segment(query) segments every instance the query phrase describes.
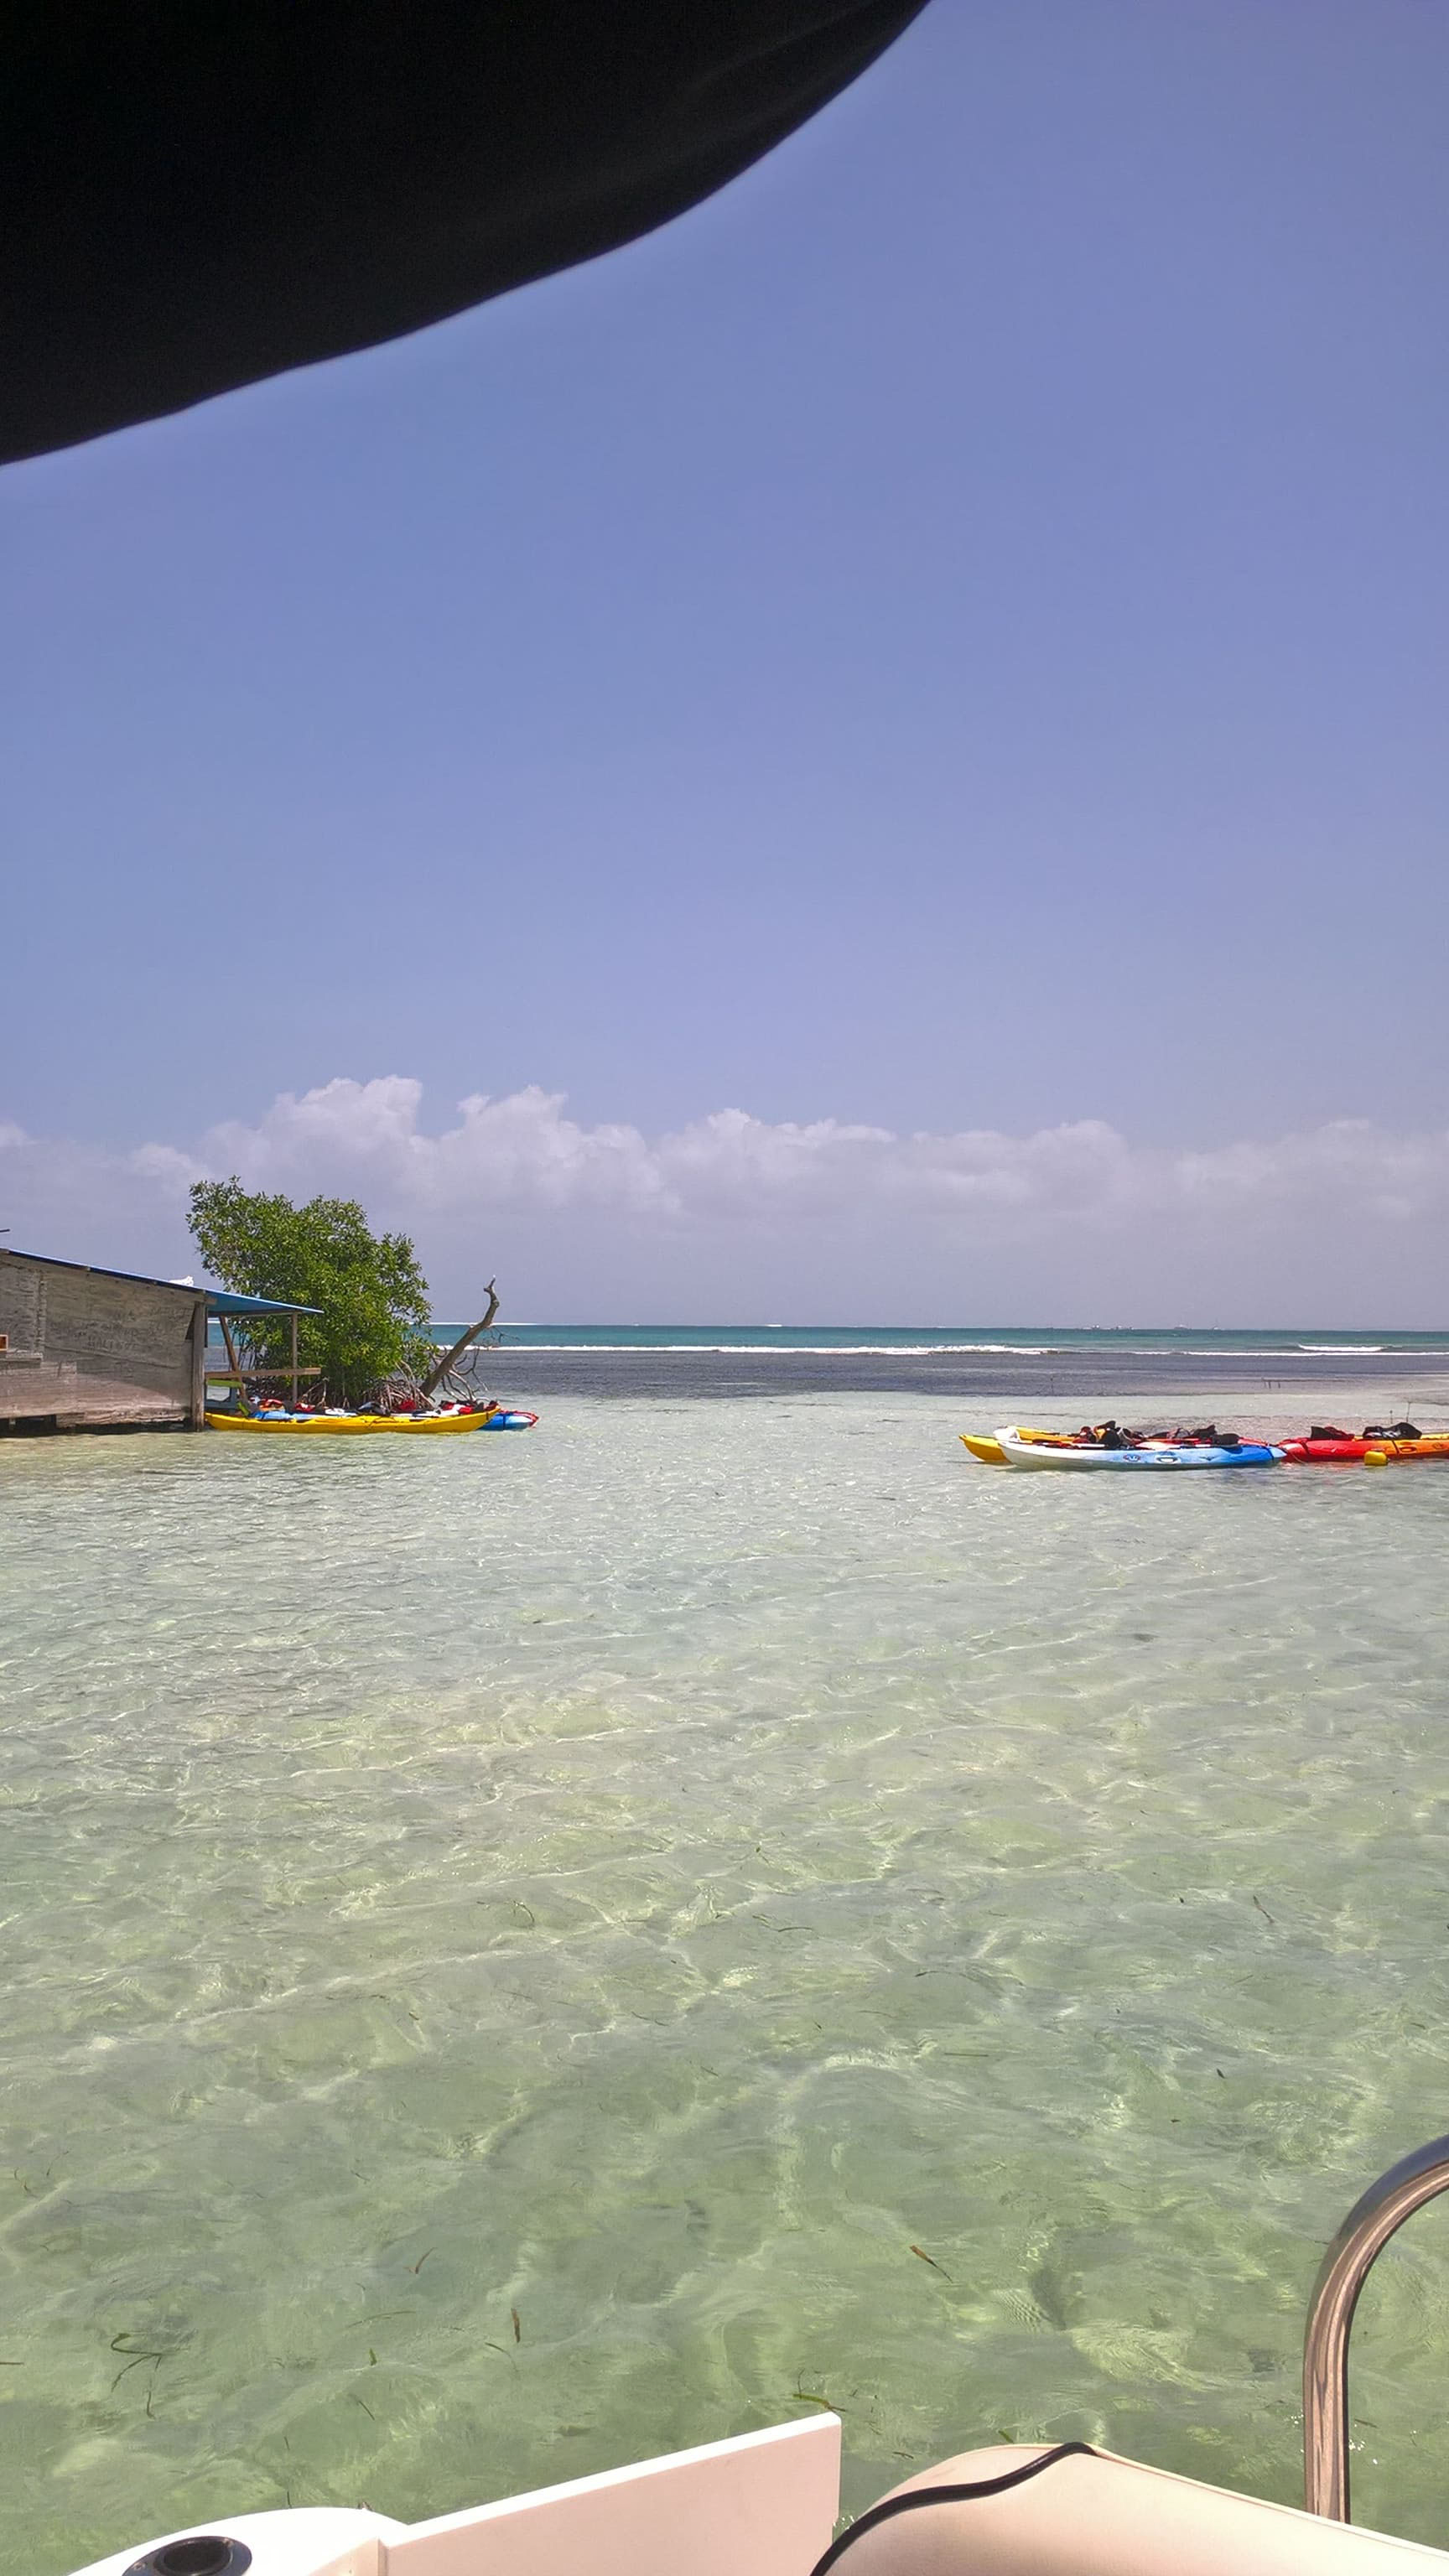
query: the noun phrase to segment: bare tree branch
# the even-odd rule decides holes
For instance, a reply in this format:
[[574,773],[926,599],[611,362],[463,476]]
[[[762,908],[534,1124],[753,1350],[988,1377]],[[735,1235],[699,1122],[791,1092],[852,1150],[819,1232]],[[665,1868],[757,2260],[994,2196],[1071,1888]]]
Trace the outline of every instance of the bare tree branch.
[[466,1349],[491,1326],[498,1311],[500,1302],[495,1280],[488,1283],[488,1307],[484,1316],[464,1332],[430,1372],[423,1382],[421,1390],[423,1397],[429,1396]]

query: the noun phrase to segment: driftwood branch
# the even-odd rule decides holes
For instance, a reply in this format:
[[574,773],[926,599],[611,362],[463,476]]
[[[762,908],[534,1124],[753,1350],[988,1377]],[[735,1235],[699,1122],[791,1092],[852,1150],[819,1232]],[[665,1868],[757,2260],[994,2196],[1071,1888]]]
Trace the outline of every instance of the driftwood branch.
[[464,1332],[430,1372],[423,1382],[421,1392],[424,1397],[430,1395],[467,1348],[492,1325],[498,1311],[500,1301],[495,1281],[490,1281],[488,1287],[488,1307],[484,1316]]

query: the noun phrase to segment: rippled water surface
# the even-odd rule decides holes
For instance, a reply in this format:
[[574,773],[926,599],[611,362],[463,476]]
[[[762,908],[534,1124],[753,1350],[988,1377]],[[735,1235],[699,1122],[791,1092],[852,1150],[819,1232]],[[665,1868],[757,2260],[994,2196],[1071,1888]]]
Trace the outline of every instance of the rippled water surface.
[[[173,1438],[9,1444],[0,1452],[0,2018],[0,2536],[5,2567],[45,2575],[180,2522],[274,2504],[361,2500],[406,2519],[834,2404],[845,2420],[850,2504],[976,2438],[1089,2435],[1158,2462],[1289,2498],[1297,2491],[1300,2314],[1324,2238],[1374,2170],[1449,2123],[1448,1469],[1288,1471],[1168,1480],[1009,1477],[971,1464],[940,1401],[832,1396],[749,1406],[572,1400],[526,1438],[303,1444]],[[1381,2263],[1357,2336],[1358,2516],[1449,2543],[1449,2211],[1427,2211]]]

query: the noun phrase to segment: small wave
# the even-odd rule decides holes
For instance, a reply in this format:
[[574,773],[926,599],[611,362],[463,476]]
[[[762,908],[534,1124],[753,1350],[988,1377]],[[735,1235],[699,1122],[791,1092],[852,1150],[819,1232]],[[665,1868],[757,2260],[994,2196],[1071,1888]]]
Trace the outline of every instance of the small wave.
[[830,1344],[739,1342],[698,1343],[578,1342],[506,1341],[489,1355],[496,1366],[504,1357],[519,1362],[534,1354],[587,1359],[613,1357],[646,1360],[717,1357],[777,1364],[814,1357],[830,1359],[879,1358],[883,1360],[983,1356],[1082,1364],[1094,1361],[1237,1361],[1249,1368],[1260,1364],[1289,1363],[1306,1356],[1339,1358],[1377,1356],[1393,1362],[1443,1362],[1449,1355],[1444,1345],[1417,1349],[1366,1345],[1208,1346],[1117,1343],[1107,1347],[992,1343],[909,1344],[887,1343]]
[[974,1353],[1024,1357],[1069,1355],[1066,1346],[1030,1346],[1012,1343],[880,1343],[832,1344],[738,1342],[690,1343],[546,1343],[537,1341],[510,1345],[514,1357],[535,1352],[581,1356],[624,1355],[648,1358],[667,1356],[723,1356],[786,1360],[807,1356],[844,1357],[867,1356],[897,1357],[966,1355]]
[[[499,1345],[517,1359],[531,1353],[580,1357],[727,1357],[782,1361],[807,1357],[841,1358],[996,1357],[1081,1363],[1095,1359],[1236,1360],[1246,1363],[1293,1361],[1300,1357],[1382,1357],[1394,1362],[1445,1361],[1449,1356],[1449,1338],[1424,1346],[1351,1342],[1270,1344],[1263,1342],[1236,1345],[1217,1339],[1202,1344],[1113,1331],[1094,1338],[1040,1344],[991,1339],[813,1341],[791,1338],[789,1327],[755,1328],[755,1338],[696,1340],[535,1339],[542,1328],[504,1325],[499,1328]],[[440,1348],[456,1337],[435,1326]]]
[[1232,1358],[1256,1361],[1293,1360],[1302,1356],[1334,1357],[1381,1356],[1393,1362],[1419,1360],[1443,1362],[1449,1359],[1449,1344],[1417,1348],[1383,1345],[1309,1345],[1295,1344],[1277,1348],[1258,1346],[1240,1348],[1218,1345],[1160,1353],[1163,1357]]
[[1259,1344],[1237,1346],[1221,1343],[1206,1345],[1147,1346],[1159,1356],[1170,1358],[1208,1358],[1282,1361],[1304,1355],[1305,1346],[1296,1344],[1278,1346]]

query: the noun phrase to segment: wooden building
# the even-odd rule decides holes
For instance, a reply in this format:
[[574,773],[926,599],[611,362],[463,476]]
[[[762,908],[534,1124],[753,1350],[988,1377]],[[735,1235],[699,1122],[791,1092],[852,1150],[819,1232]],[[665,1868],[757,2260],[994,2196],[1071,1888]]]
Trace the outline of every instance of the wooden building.
[[57,1431],[139,1428],[201,1428],[204,1420],[208,1296],[204,1289],[38,1257],[0,1247],[0,1436]]

